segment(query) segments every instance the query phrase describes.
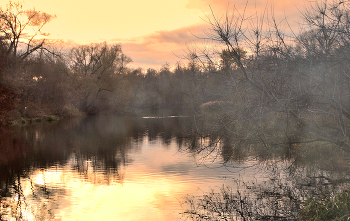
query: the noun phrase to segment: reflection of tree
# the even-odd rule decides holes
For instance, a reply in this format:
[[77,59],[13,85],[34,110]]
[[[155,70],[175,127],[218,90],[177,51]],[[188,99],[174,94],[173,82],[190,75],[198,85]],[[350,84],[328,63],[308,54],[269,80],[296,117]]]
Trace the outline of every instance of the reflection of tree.
[[[10,220],[14,219],[19,220],[50,220],[55,219],[56,210],[58,210],[60,205],[67,205],[66,202],[63,202],[67,193],[65,189],[59,188],[56,186],[49,186],[45,184],[41,185],[33,183],[30,177],[23,178],[18,174],[16,178],[12,181],[11,185],[11,189],[8,189],[7,195],[0,198],[1,201],[0,220]],[[30,193],[23,192],[30,189]]]
[[[15,182],[18,178],[18,176],[23,176],[27,173],[28,165],[26,165],[26,159],[30,158],[32,150],[30,146],[25,140],[17,136],[10,128],[4,127],[0,127],[0,173],[0,197],[6,197],[11,196],[10,190]],[[22,164],[18,163],[22,161]]]
[[186,208],[184,215],[193,220],[294,220],[298,220],[298,216],[304,205],[306,199],[329,194],[333,194],[347,186],[347,178],[346,174],[349,163],[347,154],[333,145],[326,145],[322,142],[313,142],[308,145],[295,143],[290,145],[273,140],[274,136],[266,137],[273,141],[268,145],[264,144],[263,139],[259,139],[260,134],[253,133],[248,126],[245,130],[240,123],[220,124],[222,119],[211,119],[207,117],[202,121],[197,121],[197,130],[184,137],[186,151],[193,153],[201,157],[201,161],[207,164],[214,162],[222,162],[229,170],[233,169],[258,168],[271,176],[263,183],[259,177],[256,182],[245,183],[241,180],[237,181],[235,188],[223,188],[218,192],[205,193],[199,197],[188,197],[185,202]]
[[[95,157],[87,158],[85,156],[81,156],[73,155],[70,161],[70,165],[73,171],[77,171],[81,179],[88,182],[96,184],[104,184],[109,185],[113,182],[122,183],[124,178],[124,174],[120,170],[120,164],[124,164],[126,162],[121,162],[117,156],[116,160],[104,159],[96,159]],[[122,160],[127,160],[126,158]]]
[[[229,119],[214,119],[207,116],[203,118],[197,118],[195,122],[196,126],[188,127],[181,137],[182,147],[185,150],[208,159],[207,162],[214,158],[218,161],[223,163],[227,166],[238,163],[244,163],[245,161],[253,159],[260,163],[264,163],[273,160],[292,162],[294,166],[301,167],[316,166],[320,169],[328,171],[344,172],[348,165],[349,156],[331,144],[326,144],[321,141],[314,141],[310,143],[295,143],[287,144],[281,141],[282,134],[270,134],[268,130],[263,134],[256,133],[250,126],[245,124],[241,125],[239,120],[232,120],[228,123]],[[269,143],[264,142],[269,139]]]
[[[246,207],[267,208],[249,212],[263,216],[272,216],[269,209],[277,212],[289,208],[300,208],[300,197],[316,195],[320,193],[318,189],[321,185],[323,193],[332,192],[332,188],[347,180],[333,179],[331,169],[341,172],[345,172],[344,166],[347,161],[341,150],[331,146],[319,145],[315,142],[311,145],[301,148],[298,144],[285,147],[279,146],[265,146],[253,139],[240,139],[243,135],[253,137],[249,131],[239,130],[242,125],[232,124],[230,128],[225,125],[218,123],[209,122],[198,118],[177,118],[149,119],[125,117],[100,116],[92,118],[65,120],[48,124],[35,124],[24,127],[16,127],[2,131],[0,144],[3,152],[7,154],[4,158],[0,155],[1,163],[0,186],[3,205],[13,205],[17,208],[26,208],[26,202],[36,202],[37,207],[35,214],[43,214],[42,217],[48,217],[60,203],[50,202],[48,198],[53,199],[57,196],[70,195],[62,189],[45,184],[30,183],[31,176],[42,168],[43,176],[53,166],[60,171],[66,169],[80,179],[90,183],[109,185],[113,182],[123,182],[124,175],[122,168],[134,162],[129,152],[138,151],[136,143],[146,139],[150,141],[160,139],[165,147],[174,139],[180,148],[188,147],[196,158],[206,159],[207,156],[216,156],[209,159],[223,161],[226,168],[230,166],[244,168],[246,162],[254,160],[254,166],[274,170],[282,168],[272,166],[284,163],[288,164],[280,174],[285,175],[282,179],[275,173],[266,183],[237,183],[242,198]],[[237,203],[238,192],[232,190],[224,189],[222,193],[207,194],[206,198],[213,201],[223,199],[222,194],[233,202]],[[31,193],[24,198],[21,191],[29,186]],[[22,200],[19,207],[12,200],[19,196]],[[10,206],[0,208],[3,215]],[[281,217],[288,214],[279,212]],[[277,201],[284,204],[273,204]],[[255,197],[261,201],[254,201]],[[294,197],[292,200],[288,194]]]
[[[170,144],[171,140],[175,137],[180,146],[188,139],[182,135],[184,131],[191,131],[192,121],[186,118],[149,119],[122,117],[101,116],[93,118],[72,119],[49,123],[40,123],[21,127],[1,128],[0,139],[1,154],[0,159],[0,167],[1,215],[4,220],[9,217],[21,219],[26,214],[39,220],[55,218],[56,211],[64,198],[70,194],[64,187],[48,181],[49,173],[64,173],[66,178],[72,176],[90,183],[109,185],[116,182],[123,182],[124,176],[122,168],[133,162],[129,152],[138,147],[133,142],[139,142],[146,137],[150,140],[160,139],[165,147]],[[33,177],[41,176],[43,183],[35,181]]]
[[[118,170],[119,165],[126,165],[132,161],[128,155],[131,148],[135,148],[130,144],[133,140],[138,141],[142,140],[146,134],[149,140],[152,140],[160,138],[165,145],[169,144],[170,140],[174,137],[178,137],[179,142],[184,139],[182,135],[182,131],[187,131],[191,121],[186,118],[149,119],[121,117],[101,116],[102,117],[78,119],[62,120],[58,122],[39,124],[34,124],[30,126],[6,128],[0,128],[0,145],[1,151],[0,160],[0,164],[3,168],[0,179],[4,181],[5,167],[9,167],[8,171],[18,171],[13,169],[17,166],[19,171],[37,167],[44,168],[54,165],[65,165],[71,153],[74,153],[77,161],[92,161],[97,168],[102,166],[104,170],[111,169]],[[16,164],[18,162],[24,162],[20,165]],[[14,176],[14,174],[9,174],[9,176]]]

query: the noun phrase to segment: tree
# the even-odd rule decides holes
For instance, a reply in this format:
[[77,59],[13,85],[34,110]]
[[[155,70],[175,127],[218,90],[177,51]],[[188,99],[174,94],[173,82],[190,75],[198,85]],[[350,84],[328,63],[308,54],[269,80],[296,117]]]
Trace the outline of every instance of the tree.
[[318,57],[325,57],[327,58],[334,54],[334,50],[340,46],[349,45],[350,39],[350,6],[349,2],[343,1],[334,1],[330,3],[326,1],[320,1],[313,5],[312,5],[302,13],[302,18],[304,19],[307,30],[301,32],[303,33],[296,37],[297,43],[301,44],[304,52],[308,53],[309,56]]
[[48,14],[43,12],[36,11],[35,9],[27,10],[23,9],[22,3],[9,1],[9,2],[4,8],[0,7],[0,90],[2,91],[2,95],[0,99],[0,120],[6,123],[12,115],[20,114],[16,112],[17,106],[23,98],[24,90],[23,85],[25,84],[29,85],[32,82],[24,81],[23,72],[18,75],[13,74],[21,71],[18,70],[24,70],[23,66],[28,57],[38,50],[48,50],[44,47],[45,39],[39,37],[40,34],[46,35],[40,31],[54,16]]
[[24,59],[34,52],[43,47],[46,39],[37,39],[36,37],[39,35],[44,35],[46,34],[41,32],[42,29],[54,16],[43,12],[37,11],[34,9],[28,10],[24,10],[22,5],[17,2],[12,2],[10,1],[5,9],[0,8],[0,37],[5,55],[8,57]]
[[[275,24],[274,31],[262,31],[263,16],[259,21],[255,28],[249,29],[245,22],[252,22],[251,17],[236,12],[232,18],[227,14],[222,17],[216,17],[212,12],[212,17],[208,17],[208,22],[211,26],[206,39],[220,44],[219,49],[224,47],[226,60],[232,60],[237,65],[237,69],[228,71],[231,78],[231,93],[225,99],[234,103],[235,107],[231,109],[231,120],[222,121],[224,128],[232,128],[233,133],[240,132],[243,138],[259,143],[266,148],[274,146],[289,147],[317,142],[330,143],[350,153],[350,107],[349,98],[350,84],[348,75],[350,68],[348,63],[349,59],[349,4],[342,1],[329,2],[325,1],[323,3],[304,14],[304,19],[311,26],[307,30],[311,35],[306,37],[296,35],[296,40],[305,52],[301,57],[291,53],[281,56],[275,56],[277,47],[279,53],[291,51],[284,38],[281,30]],[[214,59],[212,54],[202,51],[198,53],[191,53],[191,57],[198,58],[198,62],[203,63],[202,58],[206,58],[210,64]],[[252,48],[252,56],[248,59],[243,59],[239,52],[238,48]],[[256,35],[260,35],[257,41]],[[266,33],[264,37],[261,33]],[[317,56],[314,52],[315,47]]]
[[[84,112],[90,114],[95,114],[103,110],[111,109],[112,106],[115,106],[117,101],[113,98],[118,88],[118,81],[122,82],[123,75],[127,73],[128,70],[126,65],[131,62],[131,59],[123,54],[122,51],[121,46],[117,44],[109,46],[106,42],[98,44],[83,45],[72,49],[70,55],[69,65],[71,69],[72,75],[71,76],[75,83],[74,94],[70,95],[74,103],[78,103],[79,109]],[[125,100],[127,98],[126,94],[123,94]]]

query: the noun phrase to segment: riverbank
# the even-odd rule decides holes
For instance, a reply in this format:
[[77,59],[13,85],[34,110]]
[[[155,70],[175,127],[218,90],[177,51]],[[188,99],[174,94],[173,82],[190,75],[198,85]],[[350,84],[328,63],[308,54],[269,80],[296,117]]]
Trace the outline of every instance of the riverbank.
[[11,126],[20,125],[25,125],[34,123],[45,122],[45,121],[49,122],[56,121],[63,118],[57,115],[46,115],[44,116],[29,118],[22,117],[14,120],[9,121],[4,125],[13,125]]

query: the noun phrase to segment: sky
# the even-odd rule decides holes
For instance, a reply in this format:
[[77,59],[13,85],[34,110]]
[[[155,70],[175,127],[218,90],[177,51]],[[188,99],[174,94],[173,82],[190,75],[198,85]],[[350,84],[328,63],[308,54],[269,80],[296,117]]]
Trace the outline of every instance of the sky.
[[[188,62],[182,59],[188,46],[202,43],[196,36],[204,36],[204,32],[209,28],[206,19],[211,7],[216,16],[221,16],[227,11],[231,11],[235,8],[242,13],[246,6],[246,15],[254,16],[267,9],[268,13],[273,11],[276,18],[281,21],[286,17],[293,27],[300,18],[300,11],[303,11],[308,0],[248,0],[193,0],[105,0],[101,1],[91,0],[22,0],[24,8],[34,9],[57,16],[45,26],[42,31],[51,34],[46,38],[63,40],[68,45],[97,43],[106,41],[108,43],[120,43],[124,53],[133,60],[131,67],[151,68],[160,69],[164,64],[174,65],[179,61],[184,63]],[[0,5],[6,4],[8,0],[0,0]]]

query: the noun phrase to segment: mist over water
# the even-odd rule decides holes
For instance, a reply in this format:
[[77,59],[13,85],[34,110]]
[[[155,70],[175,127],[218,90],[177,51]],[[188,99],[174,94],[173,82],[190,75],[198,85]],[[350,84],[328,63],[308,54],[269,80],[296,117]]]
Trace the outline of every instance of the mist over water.
[[[220,163],[206,164],[195,155],[187,152],[186,139],[179,135],[190,126],[188,118],[125,118],[108,116],[104,117],[70,120],[48,124],[39,124],[17,128],[19,131],[11,131],[10,142],[16,143],[21,142],[17,149],[23,154],[16,154],[17,158],[11,158],[11,152],[2,152],[8,157],[2,159],[1,165],[2,169],[1,184],[2,203],[1,214],[4,219],[10,218],[16,214],[30,220],[37,219],[90,220],[102,219],[107,220],[141,220],[148,216],[154,220],[180,220],[181,202],[187,194],[199,194],[222,185],[222,178],[229,180],[233,179],[238,174],[228,172]],[[20,156],[23,163],[18,163]]]
[[[245,189],[245,186],[260,184],[272,187],[274,183],[268,183],[277,171],[283,183],[288,183],[296,177],[307,177],[307,174],[333,174],[326,177],[336,177],[340,175],[317,167],[315,161],[310,164],[303,162],[302,156],[282,157],[286,154],[277,153],[264,157],[254,150],[240,150],[229,145],[227,140],[216,144],[216,148],[209,148],[213,133],[207,137],[198,137],[191,134],[201,120],[187,117],[137,118],[130,117],[102,116],[98,117],[63,120],[59,122],[34,124],[15,128],[2,128],[2,142],[9,144],[2,145],[1,170],[0,182],[1,186],[1,218],[5,220],[16,217],[26,220],[60,219],[65,220],[141,220],[147,218],[153,220],[186,220],[185,211],[189,210],[188,197],[198,197],[213,190],[217,191],[226,186],[234,190]],[[294,181],[288,184],[296,191],[298,187]],[[207,150],[202,149],[206,144]]]
[[[145,220],[292,220],[350,220],[349,156],[350,152],[350,53],[350,2],[337,0],[312,2],[300,12],[303,23],[299,30],[293,31],[287,20],[277,21],[272,8],[248,15],[249,9],[242,14],[237,7],[221,16],[213,10],[203,18],[209,27],[196,42],[203,40],[203,47],[196,45],[186,47],[184,57],[188,63],[178,63],[173,68],[166,64],[159,70],[130,68],[131,58],[125,55],[120,44],[100,43],[77,46],[58,54],[59,48],[48,48],[35,37],[54,16],[35,10],[24,10],[21,3],[9,3],[8,7],[0,10],[0,106],[0,220]],[[37,30],[37,34],[27,35],[28,28]]]

